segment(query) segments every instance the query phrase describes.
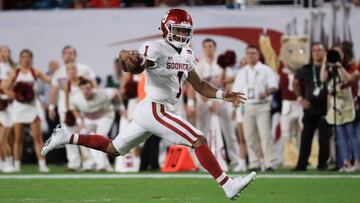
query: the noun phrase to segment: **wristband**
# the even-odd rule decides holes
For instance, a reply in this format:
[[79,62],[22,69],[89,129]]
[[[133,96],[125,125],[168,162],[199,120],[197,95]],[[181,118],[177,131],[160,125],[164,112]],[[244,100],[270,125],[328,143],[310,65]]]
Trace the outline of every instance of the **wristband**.
[[192,107],[196,106],[195,105],[195,101],[193,99],[189,99],[187,102],[187,106]]
[[48,108],[50,111],[54,111],[55,109],[55,105],[54,104],[50,104],[48,107]]
[[216,91],[216,98],[222,100],[224,99],[223,95],[224,91],[219,89],[219,90]]
[[301,96],[299,96],[297,99],[298,103],[299,102],[304,98]]

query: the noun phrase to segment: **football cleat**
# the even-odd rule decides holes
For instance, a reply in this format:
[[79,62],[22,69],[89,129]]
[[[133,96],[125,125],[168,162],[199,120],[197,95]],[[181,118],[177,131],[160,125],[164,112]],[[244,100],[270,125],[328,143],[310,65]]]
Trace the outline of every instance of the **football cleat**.
[[227,197],[232,200],[236,200],[240,195],[240,193],[246,189],[250,184],[250,183],[254,181],[256,176],[256,172],[251,172],[250,174],[242,178],[229,179],[223,186],[224,191]]
[[55,149],[64,147],[65,144],[69,144],[71,136],[71,134],[64,126],[58,125],[54,130],[51,136],[50,137],[45,143],[41,151],[42,156],[44,156],[44,157],[51,151]]

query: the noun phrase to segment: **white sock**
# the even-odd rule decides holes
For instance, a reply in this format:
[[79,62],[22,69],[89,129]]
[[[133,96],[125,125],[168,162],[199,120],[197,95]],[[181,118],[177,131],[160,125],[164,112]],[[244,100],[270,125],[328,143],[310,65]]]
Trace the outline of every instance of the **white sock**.
[[47,167],[46,164],[45,159],[41,159],[43,160],[39,160],[38,163],[39,167],[42,168],[46,168]]
[[13,157],[11,156],[9,156],[5,158],[5,162],[10,165],[13,165]]
[[2,160],[0,160],[0,171],[1,171],[3,167],[5,162]]
[[246,165],[246,160],[245,159],[241,159],[239,160],[239,164],[241,167],[245,167]]
[[16,170],[20,171],[21,163],[21,161],[19,160],[15,160],[14,162],[14,166]]
[[71,135],[73,136],[73,138],[72,142],[69,144],[78,144],[79,134],[75,133]]

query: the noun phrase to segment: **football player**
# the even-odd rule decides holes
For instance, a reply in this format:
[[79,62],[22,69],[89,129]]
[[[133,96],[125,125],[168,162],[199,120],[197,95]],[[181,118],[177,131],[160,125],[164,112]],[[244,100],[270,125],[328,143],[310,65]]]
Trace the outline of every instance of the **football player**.
[[143,44],[138,51],[128,50],[122,50],[119,55],[124,70],[134,73],[140,73],[145,69],[146,82],[145,86],[146,98],[141,101],[137,106],[134,113],[134,119],[113,141],[101,135],[93,135],[71,134],[66,128],[62,127],[57,128],[47,142],[42,151],[44,156],[50,151],[67,143],[85,146],[94,149],[102,151],[114,156],[124,155],[135,146],[144,141],[153,134],[158,136],[175,144],[179,144],[195,148],[195,153],[200,163],[213,177],[222,187],[227,197],[231,199],[237,198],[242,190],[243,191],[254,179],[257,173],[253,172],[243,178],[229,178],[227,174],[222,170],[213,154],[209,149],[207,142],[202,132],[198,130],[174,111],[174,107],[182,93],[182,86],[186,79],[194,88],[198,92],[205,97],[221,99],[232,103],[236,106],[246,101],[242,93],[216,89],[201,79],[194,69],[195,67],[195,57],[189,45],[194,29],[191,16],[185,11],[180,9],[170,9],[161,22],[161,28],[164,40],[150,41]]

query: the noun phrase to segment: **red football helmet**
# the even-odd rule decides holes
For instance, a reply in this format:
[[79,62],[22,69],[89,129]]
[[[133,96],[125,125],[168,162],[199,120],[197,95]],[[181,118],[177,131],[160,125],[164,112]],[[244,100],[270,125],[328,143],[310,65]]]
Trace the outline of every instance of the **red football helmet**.
[[173,45],[178,48],[180,48],[188,46],[192,37],[194,28],[191,16],[184,10],[180,9],[170,9],[167,13],[162,19],[161,24],[161,29],[163,33],[163,38]]

